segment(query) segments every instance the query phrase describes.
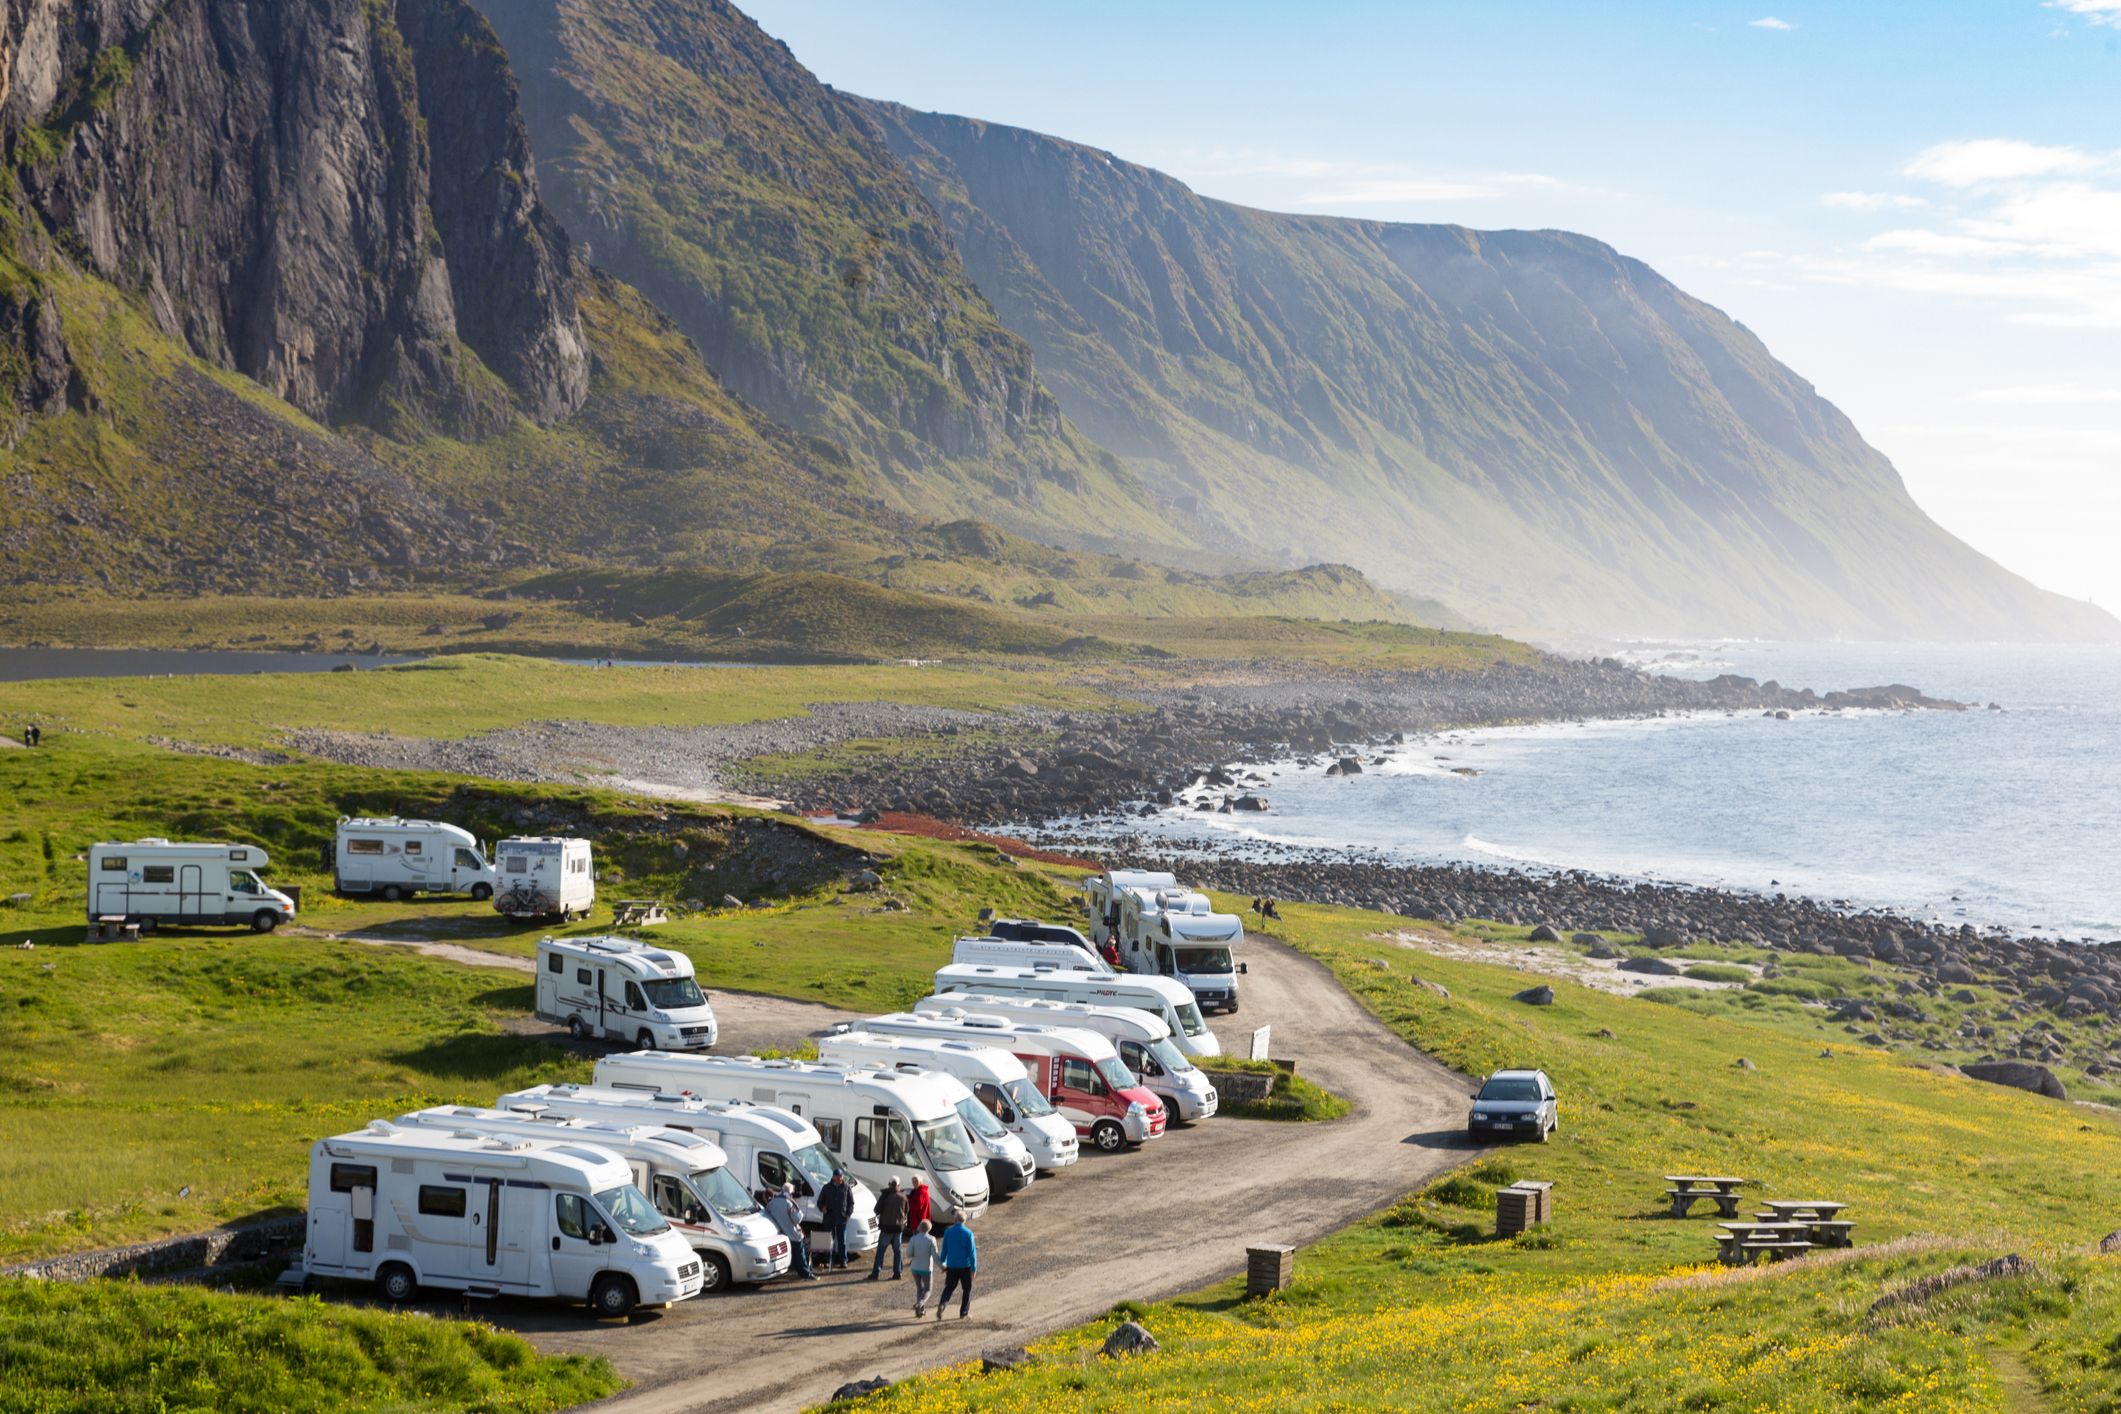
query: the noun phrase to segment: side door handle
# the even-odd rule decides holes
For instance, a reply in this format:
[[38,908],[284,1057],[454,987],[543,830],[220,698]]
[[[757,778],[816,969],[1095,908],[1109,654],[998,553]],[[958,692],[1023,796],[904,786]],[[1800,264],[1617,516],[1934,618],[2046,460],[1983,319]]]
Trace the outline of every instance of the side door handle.
[[561,1249],[561,1239],[556,1236],[551,1239],[551,1250],[558,1251]]

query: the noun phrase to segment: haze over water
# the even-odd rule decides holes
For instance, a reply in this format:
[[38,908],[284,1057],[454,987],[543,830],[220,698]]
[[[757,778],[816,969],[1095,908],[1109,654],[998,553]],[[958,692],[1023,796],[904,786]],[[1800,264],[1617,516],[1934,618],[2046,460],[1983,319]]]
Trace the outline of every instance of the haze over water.
[[1353,847],[1410,861],[1524,864],[1849,901],[1954,923],[1995,924],[2068,938],[2121,936],[2121,649],[1863,644],[1714,643],[1641,648],[1628,656],[1654,671],[1699,678],[1729,672],[1824,690],[1901,681],[1936,696],[2004,706],[2004,712],[1815,714],[1779,721],[1751,713],[1470,731],[1412,742],[1389,761],[1346,780],[1284,765],[1264,789],[1274,807],[1268,815],[1170,815],[1137,823],[1149,835]]

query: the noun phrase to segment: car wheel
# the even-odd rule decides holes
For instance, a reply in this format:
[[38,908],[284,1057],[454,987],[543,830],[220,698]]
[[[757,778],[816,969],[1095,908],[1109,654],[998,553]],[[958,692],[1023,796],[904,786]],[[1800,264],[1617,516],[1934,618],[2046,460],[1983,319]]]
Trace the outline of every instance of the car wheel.
[[399,1263],[390,1263],[378,1273],[377,1286],[384,1299],[392,1304],[404,1304],[414,1299],[418,1291],[418,1285],[413,1270]]
[[655,1036],[651,1031],[644,1029],[637,1033],[636,1042],[638,1049],[645,1051],[653,1051],[657,1049]]
[[474,884],[471,893],[471,899],[476,902],[484,902],[490,900],[493,894],[493,890],[491,886],[485,883]]
[[403,891],[399,886],[392,884],[384,887],[381,891],[381,897],[385,902],[398,903],[403,897]]
[[1093,1126],[1091,1137],[1093,1142],[1099,1150],[1109,1153],[1118,1151],[1124,1147],[1126,1140],[1124,1129],[1118,1122],[1107,1119],[1099,1122]]
[[567,1024],[571,1038],[578,1043],[585,1043],[592,1038],[589,1027],[581,1016],[575,1015],[569,1018]]
[[265,934],[273,932],[279,922],[278,915],[270,910],[261,909],[255,913],[251,921],[252,930],[256,933]]
[[1538,1133],[1538,1142],[1543,1144],[1549,1142],[1553,1131],[1552,1127],[1547,1125],[1542,1125]]
[[701,1295],[715,1294],[727,1290],[732,1283],[732,1274],[727,1260],[718,1254],[699,1250],[696,1255],[700,1258],[702,1284],[700,1290]]
[[622,1276],[606,1275],[597,1280],[591,1291],[590,1303],[596,1315],[604,1319],[620,1319],[631,1314],[637,1303],[637,1292],[631,1280]]

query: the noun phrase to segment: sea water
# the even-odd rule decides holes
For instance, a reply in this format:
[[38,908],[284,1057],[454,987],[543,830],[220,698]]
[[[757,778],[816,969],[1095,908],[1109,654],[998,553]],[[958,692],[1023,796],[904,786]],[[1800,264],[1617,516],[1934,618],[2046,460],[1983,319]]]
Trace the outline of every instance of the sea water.
[[1413,863],[1455,862],[1579,869],[1617,876],[1800,895],[1931,918],[2076,938],[2121,936],[2121,648],[1719,642],[1636,645],[1625,655],[1650,671],[1703,678],[1726,672],[1822,690],[1899,682],[1980,707],[1966,712],[1800,712],[1783,721],[1753,711],[1464,731],[1414,739],[1356,777],[1327,777],[1319,766],[1277,765],[1260,791],[1272,801],[1267,814],[1168,813],[1133,825],[1149,837],[1239,851],[1276,844],[1353,848]]

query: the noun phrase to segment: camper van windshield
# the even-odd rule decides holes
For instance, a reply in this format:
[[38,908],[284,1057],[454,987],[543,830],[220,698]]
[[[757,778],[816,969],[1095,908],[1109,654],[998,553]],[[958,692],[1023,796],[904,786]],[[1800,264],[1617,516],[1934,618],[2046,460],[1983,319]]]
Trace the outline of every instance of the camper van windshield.
[[979,1168],[982,1164],[975,1154],[963,1123],[954,1115],[948,1118],[928,1121],[916,1125],[916,1130],[933,1165],[938,1171],[947,1172]]
[[705,1005],[705,998],[693,977],[645,981],[640,985],[649,1004],[659,1009],[670,1010],[699,1007]]
[[956,1105],[957,1112],[971,1130],[980,1137],[992,1141],[1005,1136],[1007,1132],[994,1115],[975,1099],[968,1095]]
[[796,1164],[810,1181],[820,1190],[829,1183],[834,1173],[842,1170],[841,1166],[835,1158],[820,1145],[813,1144],[794,1151],[793,1157]]
[[1148,1052],[1169,1072],[1182,1073],[1195,1068],[1188,1058],[1167,1038],[1159,1038],[1147,1047]]
[[647,1236],[667,1231],[669,1225],[637,1188],[629,1184],[596,1194],[597,1203],[621,1229],[634,1236]]
[[1108,1086],[1116,1090],[1134,1088],[1139,1084],[1139,1078],[1122,1062],[1115,1058],[1097,1061],[1097,1070]]
[[1002,1088],[1010,1102],[1024,1115],[1034,1118],[1055,1113],[1046,1098],[1027,1078],[1006,1082]]
[[1233,971],[1232,953],[1227,948],[1211,947],[1181,947],[1176,950],[1176,965],[1179,971],[1191,975],[1226,975]]
[[1188,1036],[1198,1036],[1204,1034],[1207,1028],[1197,1007],[1192,1001],[1176,1004],[1175,1009],[1183,1033]]
[[725,1167],[697,1171],[690,1178],[696,1193],[718,1213],[725,1218],[749,1215],[759,1211],[758,1205],[745,1188]]

